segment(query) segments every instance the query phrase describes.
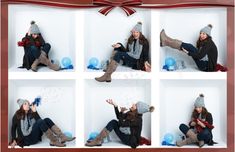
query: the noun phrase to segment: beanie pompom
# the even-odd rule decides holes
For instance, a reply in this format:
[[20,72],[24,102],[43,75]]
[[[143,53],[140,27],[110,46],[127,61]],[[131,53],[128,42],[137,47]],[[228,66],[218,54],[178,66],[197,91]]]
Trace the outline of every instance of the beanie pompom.
[[142,24],[143,23],[139,21],[139,22],[136,23],[142,25]]
[[212,28],[214,27],[210,24],[208,24],[208,27]]
[[200,97],[204,97],[204,95],[203,94],[199,94]]
[[153,112],[155,110],[154,106],[150,106],[149,108],[149,112]]
[[34,22],[36,21],[31,21],[30,23],[31,25],[36,23]]

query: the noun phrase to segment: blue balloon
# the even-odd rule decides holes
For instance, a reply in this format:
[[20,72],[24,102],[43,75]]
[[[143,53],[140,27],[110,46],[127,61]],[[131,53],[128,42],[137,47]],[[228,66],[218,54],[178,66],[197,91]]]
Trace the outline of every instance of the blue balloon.
[[64,135],[67,137],[72,138],[72,133],[70,132],[64,132]]
[[169,66],[174,66],[176,63],[175,59],[174,59],[170,57],[168,58],[166,58],[165,61],[165,66],[166,64],[169,68]]
[[91,132],[89,135],[89,140],[93,140],[100,134],[97,132]]
[[99,61],[98,60],[97,58],[93,57],[89,60],[89,65],[90,65],[94,67],[98,66]]
[[65,67],[67,67],[71,65],[71,63],[72,63],[70,58],[66,57],[65,56],[62,60],[62,65]]
[[165,142],[169,144],[173,142],[174,138],[174,136],[172,134],[168,133],[166,135],[165,133],[164,140],[165,141],[167,141]]

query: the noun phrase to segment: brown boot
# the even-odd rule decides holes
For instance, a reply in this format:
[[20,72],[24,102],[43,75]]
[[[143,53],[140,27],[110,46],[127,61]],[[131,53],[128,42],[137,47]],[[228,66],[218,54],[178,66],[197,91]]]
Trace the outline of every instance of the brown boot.
[[202,140],[203,141],[199,141],[199,146],[200,148],[204,146],[205,144],[206,143]]
[[193,132],[192,128],[191,130],[190,128],[186,134],[186,136],[190,138],[192,141],[192,143],[194,143],[198,142],[197,134]]
[[32,65],[31,66],[31,70],[35,72],[37,72],[37,67],[40,62],[39,63],[39,59],[35,59]]
[[161,47],[166,46],[168,46],[175,49],[181,50],[182,41],[175,39],[173,39],[167,36],[165,33],[164,29],[163,29],[160,34],[160,45]]
[[107,137],[109,133],[109,132],[105,127],[95,139],[91,141],[86,143],[85,146],[93,147],[94,146],[101,146],[103,142],[103,139]]
[[176,141],[176,146],[180,147],[184,145],[189,145],[193,143],[193,141],[189,138],[187,138],[183,140]]
[[41,51],[41,56],[40,54],[39,59],[40,63],[41,63],[47,66],[51,69],[56,71],[60,70],[60,66],[56,64],[51,63],[51,62],[48,58],[45,52],[43,51]]
[[53,133],[49,128],[45,133],[45,134],[50,141],[50,145],[52,146],[63,147],[67,146],[63,143],[59,142],[59,140],[56,136],[55,137]]
[[75,139],[75,137],[71,137],[71,138],[66,136],[62,133],[61,129],[55,125],[54,124],[51,128],[51,129],[55,134],[56,135],[60,138],[60,142],[63,143],[68,142],[66,141],[71,141]]
[[107,69],[103,76],[95,78],[95,80],[101,82],[106,82],[104,81],[108,82],[111,82],[111,75],[116,69],[118,65],[118,64],[115,60],[111,60],[110,64],[109,64]]
[[106,72],[109,64],[113,59],[115,55],[117,52],[116,50],[113,50],[110,58],[110,62],[107,64],[107,68],[102,71],[105,72]]

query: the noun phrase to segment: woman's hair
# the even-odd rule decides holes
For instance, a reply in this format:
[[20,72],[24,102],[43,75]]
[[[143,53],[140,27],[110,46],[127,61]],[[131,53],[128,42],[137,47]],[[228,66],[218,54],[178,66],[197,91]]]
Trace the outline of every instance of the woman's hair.
[[[139,43],[143,45],[147,40],[144,35],[140,32]],[[131,44],[134,40],[134,38],[132,34],[131,35],[128,39],[128,44]]]
[[[17,110],[15,114],[17,119],[24,119],[25,115],[25,110],[23,108],[23,104],[20,108],[20,109]],[[32,112],[31,111],[30,109],[28,113]]]
[[199,37],[196,44],[196,45],[198,49],[201,45],[201,44],[206,42],[213,39],[212,38],[212,37],[208,35],[207,34],[207,38],[206,39],[202,41],[200,39],[200,35]]
[[[204,107],[202,107],[201,117],[204,118],[207,116],[208,112],[206,108]],[[192,113],[192,118],[193,118],[197,119],[199,115],[199,114],[196,110],[195,108]]]

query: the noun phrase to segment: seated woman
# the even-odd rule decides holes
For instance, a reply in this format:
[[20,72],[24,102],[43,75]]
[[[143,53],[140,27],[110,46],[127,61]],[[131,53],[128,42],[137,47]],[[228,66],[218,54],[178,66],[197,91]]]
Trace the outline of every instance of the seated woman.
[[55,125],[53,121],[49,118],[41,119],[39,115],[36,110],[36,105],[32,105],[31,107],[29,101],[22,99],[18,99],[17,102],[19,105],[20,109],[16,111],[16,112],[13,117],[12,121],[11,136],[12,140],[10,144],[13,149],[17,144],[21,147],[33,145],[41,141],[41,138],[44,133],[49,140],[50,140],[50,145],[53,146],[62,147],[66,146],[65,142],[74,140],[76,138],[74,137],[69,137],[65,136],[57,125]]
[[189,123],[189,127],[185,124],[181,124],[179,127],[180,130],[186,135],[186,139],[182,140],[176,142],[176,145],[180,147],[187,144],[198,144],[200,148],[201,147],[205,144],[212,145],[214,144],[213,140],[212,129],[214,128],[213,123],[213,118],[211,113],[207,111],[207,110],[204,103],[204,96],[205,95],[201,94],[197,98],[194,104],[195,108],[192,113],[191,120]]
[[142,23],[138,22],[132,30],[132,35],[129,37],[128,42],[126,48],[120,43],[119,43],[112,45],[115,51],[116,50],[117,51],[113,56],[103,76],[94,79],[100,82],[111,82],[111,75],[116,69],[120,60],[121,62],[122,59],[126,66],[131,67],[134,69],[141,70],[150,71],[149,56],[149,43],[148,41],[142,33]]
[[129,111],[125,113],[123,112],[128,109],[122,107],[120,112],[119,113],[118,106],[110,99],[105,101],[114,106],[115,113],[118,120],[111,120],[106,126],[100,133],[93,141],[90,141],[85,144],[87,146],[101,146],[102,144],[103,139],[107,137],[110,132],[114,130],[116,134],[119,138],[123,144],[130,146],[133,148],[135,148],[139,145],[141,136],[142,124],[142,115],[147,112],[153,112],[155,107],[151,106],[150,106],[143,102],[138,102],[135,104],[133,104]]
[[217,48],[215,44],[212,39],[211,34],[212,25],[210,23],[209,25],[205,27],[200,30],[200,34],[195,48],[192,44],[191,44],[180,41],[181,40],[173,39],[171,38],[166,35],[164,30],[161,31],[160,36],[160,45],[161,47],[166,46],[168,46],[172,48],[180,50],[192,57],[192,58],[195,62],[199,70],[204,71],[210,72],[212,71],[216,71],[216,69],[218,54]]
[[34,23],[36,22],[32,21],[31,24],[30,28],[28,32],[22,40],[21,42],[18,42],[18,45],[24,47],[24,51],[23,64],[20,68],[26,68],[27,70],[31,69],[32,71],[37,72],[37,67],[40,63],[41,64],[48,66],[51,69],[56,71],[60,70],[60,66],[56,64],[53,64],[48,57],[49,52],[51,47],[50,44],[45,42],[40,32],[38,26]]

